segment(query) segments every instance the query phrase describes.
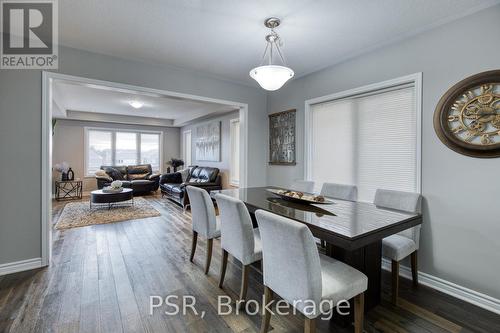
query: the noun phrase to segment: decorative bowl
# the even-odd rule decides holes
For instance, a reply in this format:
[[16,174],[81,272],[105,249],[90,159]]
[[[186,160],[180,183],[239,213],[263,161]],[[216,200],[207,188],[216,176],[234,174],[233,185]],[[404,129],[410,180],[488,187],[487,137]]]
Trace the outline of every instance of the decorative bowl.
[[123,187],[117,188],[109,187],[105,187],[102,189],[103,193],[119,193],[123,191]]
[[[303,193],[298,191],[278,189],[267,189],[267,191],[282,198],[282,199],[294,202],[305,204],[333,204],[334,202],[324,197],[308,193]],[[300,192],[301,196],[298,195]]]

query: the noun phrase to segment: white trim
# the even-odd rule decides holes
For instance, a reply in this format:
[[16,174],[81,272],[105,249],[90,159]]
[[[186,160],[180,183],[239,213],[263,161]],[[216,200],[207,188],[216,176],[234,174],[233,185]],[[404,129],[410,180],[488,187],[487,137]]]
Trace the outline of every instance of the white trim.
[[[418,274],[419,283],[426,286],[467,302],[492,312],[500,314],[500,300],[479,292],[470,289],[432,275],[419,271]],[[399,275],[410,280],[412,278],[411,269],[406,266],[400,265],[400,270]],[[387,271],[391,271],[391,261],[383,257],[382,262],[382,268]]]
[[52,123],[52,88],[50,74],[55,74],[43,71],[42,76],[42,144],[41,151],[42,155],[41,178],[41,239],[41,265],[48,266],[50,262],[52,254],[51,252],[52,248],[51,218],[52,210],[52,196]]
[[8,263],[2,264],[0,266],[0,276],[19,272],[38,268],[42,267],[42,258],[33,258],[31,259],[23,260],[15,262]]
[[[185,167],[187,167],[192,164],[193,159],[192,156],[192,130],[186,130],[182,132],[182,138],[181,142],[182,148],[181,146],[182,151],[181,152],[181,156],[183,160],[185,163]],[[185,142],[186,134],[188,134],[189,132],[190,138],[190,150],[189,163],[187,163],[186,146],[186,140]]]
[[89,141],[88,131],[96,131],[111,132],[112,136],[112,143],[111,147],[112,153],[112,159],[111,164],[116,165],[115,161],[116,157],[116,132],[127,133],[132,133],[136,134],[137,158],[137,164],[141,164],[140,157],[141,159],[141,152],[140,148],[141,144],[141,138],[140,134],[155,134],[159,135],[159,170],[153,170],[153,173],[157,171],[161,173],[163,172],[164,155],[163,148],[163,131],[157,130],[141,130],[126,128],[118,128],[120,127],[112,128],[100,127],[84,126],[84,178],[91,178],[95,175],[92,173],[88,173],[87,164],[89,156],[88,155],[88,147]]
[[240,185],[246,187],[248,179],[247,169],[248,171],[248,104],[244,103],[195,95],[138,86],[94,79],[45,71],[42,72],[42,140],[41,196],[42,214],[41,219],[42,261],[42,265],[46,267],[50,263],[52,243],[51,237],[52,237],[50,224],[51,220],[52,200],[51,202],[52,166],[51,137],[52,102],[52,87],[51,83],[55,80],[62,80],[80,84],[105,86],[110,88],[157,94],[204,102],[208,102],[222,104],[234,107],[240,110],[240,145],[240,176],[241,174]]
[[417,173],[416,178],[417,192],[422,193],[422,161],[421,157],[422,141],[422,72],[416,73],[401,77],[348,90],[311,99],[305,101],[305,118],[304,141],[304,179],[308,180],[312,178],[310,162],[312,159],[312,132],[310,128],[312,115],[311,110],[312,105],[351,97],[391,88],[407,84],[413,84],[415,92],[415,104],[417,116],[416,125],[417,142],[416,149],[416,163]]
[[[239,131],[241,131],[241,126],[240,119],[238,118],[234,118],[229,120],[229,127],[230,145],[229,143],[230,151],[230,155],[233,155],[232,154],[233,140],[232,131],[232,124],[234,123],[238,123],[240,128],[239,127]],[[237,187],[241,186],[240,185],[239,179],[238,181],[234,181],[232,175],[233,165],[232,160],[233,162],[232,156],[230,156],[230,158],[229,183],[232,186]],[[241,134],[240,136],[240,141],[241,139]],[[239,154],[241,155],[241,151]]]

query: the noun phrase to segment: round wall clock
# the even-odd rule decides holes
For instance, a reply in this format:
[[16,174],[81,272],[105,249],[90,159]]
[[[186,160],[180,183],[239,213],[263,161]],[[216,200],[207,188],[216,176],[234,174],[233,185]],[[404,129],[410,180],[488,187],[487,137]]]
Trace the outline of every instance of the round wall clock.
[[440,100],[436,108],[434,116],[434,128],[441,141],[451,149],[462,154],[475,157],[490,158],[500,156],[500,70],[493,70],[474,75],[461,81],[449,89]]

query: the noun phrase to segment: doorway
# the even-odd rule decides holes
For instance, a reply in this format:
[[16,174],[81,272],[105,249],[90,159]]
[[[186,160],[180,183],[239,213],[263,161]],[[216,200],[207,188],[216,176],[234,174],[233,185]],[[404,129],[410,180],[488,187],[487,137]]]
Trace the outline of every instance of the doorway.
[[[146,94],[152,94],[175,98],[201,102],[216,103],[232,107],[239,110],[239,120],[241,125],[240,136],[240,155],[239,172],[241,176],[240,186],[244,186],[247,184],[248,120],[248,105],[244,103],[218,99],[194,95],[118,83],[50,72],[42,72],[42,191],[41,195],[42,199],[41,235],[42,251],[42,266],[48,266],[51,259],[52,237],[52,185],[53,181],[52,176],[52,154],[53,84],[58,81],[62,81],[69,82],[76,85],[93,86],[102,86],[111,89],[120,90],[135,91]],[[185,162],[190,162],[188,158]],[[191,141],[191,135],[188,140]]]

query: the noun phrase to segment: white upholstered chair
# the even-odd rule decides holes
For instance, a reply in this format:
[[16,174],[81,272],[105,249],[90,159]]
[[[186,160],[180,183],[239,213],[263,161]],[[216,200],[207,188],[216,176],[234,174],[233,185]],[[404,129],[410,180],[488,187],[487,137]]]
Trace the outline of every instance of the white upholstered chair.
[[327,197],[339,199],[343,200],[356,201],[357,199],[357,187],[353,185],[348,185],[332,183],[324,183],[321,190],[320,194]]
[[[305,316],[305,332],[315,332],[315,318],[322,314],[330,311],[339,301],[348,300],[354,297],[355,333],[361,333],[363,329],[364,292],[367,288],[368,278],[361,272],[335,259],[319,254],[312,234],[306,225],[287,218],[258,209],[256,216],[262,238],[263,258],[263,273],[265,289],[264,298],[266,305],[272,301],[273,293],[277,294]],[[271,313],[266,310],[262,323],[261,332],[267,332],[270,321]]]
[[[355,201],[357,200],[357,187],[354,185],[349,185],[333,183],[328,183],[324,182],[322,186],[320,194],[327,197],[344,200]],[[325,248],[325,241],[321,240],[321,246]]]
[[303,192],[312,193],[314,190],[314,185],[315,185],[314,181],[298,180],[296,180],[290,185],[290,189],[293,190]]
[[206,239],[207,243],[207,255],[205,265],[205,274],[208,274],[211,262],[213,243],[213,239],[219,237],[221,233],[220,230],[220,223],[218,218],[215,213],[215,209],[212,201],[207,191],[197,187],[187,186],[187,192],[189,197],[192,216],[192,226],[193,232],[191,253],[190,257],[190,261],[193,262],[197,241],[198,235],[200,235]]
[[[413,285],[418,286],[418,272],[417,255],[419,247],[420,232],[421,226],[419,225],[403,231],[397,234],[384,238],[382,242],[382,253],[384,257],[391,259],[392,281],[392,300],[394,304],[398,304],[399,272],[400,261],[411,255],[411,265]],[[421,195],[417,193],[378,189],[375,195],[374,204],[380,207],[398,210],[413,213],[421,213]]]
[[219,210],[221,221],[221,238],[222,258],[219,287],[222,288],[223,283],[227,266],[228,254],[230,254],[242,263],[242,275],[239,306],[242,307],[246,297],[248,286],[248,277],[250,264],[262,260],[262,250],[260,238],[259,229],[253,227],[250,215],[244,203],[237,199],[221,194],[217,194],[216,199]]

